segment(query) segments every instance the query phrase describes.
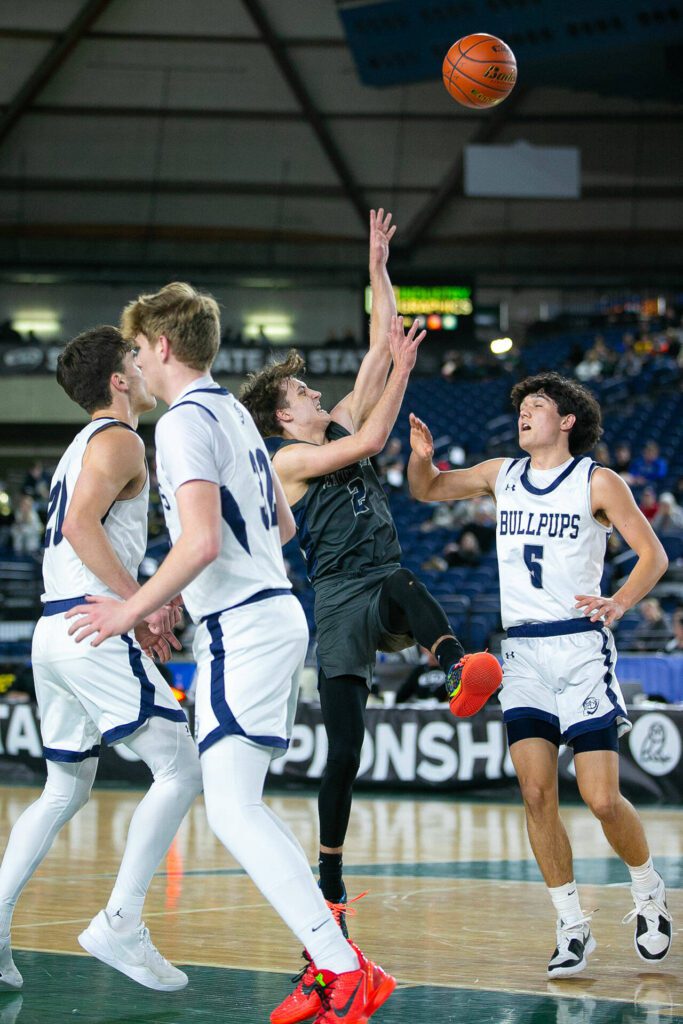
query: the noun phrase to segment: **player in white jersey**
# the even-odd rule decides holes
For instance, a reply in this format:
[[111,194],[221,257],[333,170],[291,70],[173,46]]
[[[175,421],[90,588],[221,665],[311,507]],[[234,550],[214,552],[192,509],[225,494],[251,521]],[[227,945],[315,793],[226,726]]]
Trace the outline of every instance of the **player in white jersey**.
[[314,880],[304,852],[291,832],[261,801],[269,761],[287,748],[296,698],[292,678],[307,648],[308,632],[302,608],[291,592],[280,546],[295,535],[294,521],[262,440],[248,411],[209,375],[221,338],[216,301],[183,283],[173,283],[154,295],[142,296],[123,311],[123,333],[139,345],[138,360],[152,392],[170,405],[156,429],[157,461],[162,501],[174,546],[154,577],[123,604],[99,596],[71,611],[72,633],[82,640],[95,634],[92,644],[97,648],[179,592],[197,626],[194,648],[198,669],[196,700],[198,739],[208,824],[305,946],[316,967],[309,1012],[319,1023],[364,1021],[377,1007],[390,979],[344,939]]
[[157,607],[133,631],[123,630],[96,650],[74,642],[63,614],[90,594],[128,596],[138,591],[137,572],[146,547],[149,481],[143,443],[136,431],[138,417],[156,405],[134,360],[134,350],[115,327],[100,327],[77,336],[58,357],[58,383],[93,417],[64,452],[52,479],[45,539],[43,613],[33,636],[32,661],[48,781],[40,798],[25,811],[14,825],[0,871],[0,987],[20,988],[23,982],[11,959],[9,932],[16,899],[50,848],[59,830],[88,800],[97,769],[100,743],[122,743],[146,762],[155,779],[131,820],[122,863],[109,902],[78,939],[89,952],[147,987],[169,992],[186,986],[188,977],[165,960],[152,944],[140,916],[147,889],[201,783],[198,759],[183,711],[148,654],[167,660],[171,645],[180,647],[171,630],[180,615],[176,606]]
[[[629,868],[635,907],[623,920],[636,922],[634,945],[640,958],[653,965],[670,952],[672,928],[663,881],[653,867],[641,819],[619,790],[618,736],[631,729],[615,674],[616,651],[609,627],[648,593],[667,568],[666,554],[623,479],[583,454],[593,448],[602,433],[600,407],[587,389],[552,372],[525,379],[512,389],[512,402],[518,413],[519,445],[529,456],[519,459],[494,459],[464,470],[441,472],[433,465],[432,434],[421,420],[411,415],[411,455],[408,472],[411,494],[423,501],[463,499],[487,494],[497,501],[497,549],[500,577],[502,619],[508,636],[502,645],[504,672],[501,699],[511,755],[521,787],[530,842],[557,913],[557,945],[547,969],[550,977],[570,976],[583,970],[595,944],[587,916],[581,908],[573,871],[572,851],[559,812],[557,785],[558,750],[562,743],[573,747],[577,782],[582,798],[600,822],[608,842]],[[639,557],[630,575],[611,598],[600,593],[606,541],[614,527]]]

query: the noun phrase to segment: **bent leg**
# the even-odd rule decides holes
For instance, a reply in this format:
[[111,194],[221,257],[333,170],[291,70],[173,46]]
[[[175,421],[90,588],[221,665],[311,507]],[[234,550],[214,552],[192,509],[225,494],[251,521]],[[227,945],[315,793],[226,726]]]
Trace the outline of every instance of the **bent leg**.
[[603,749],[576,752],[574,760],[577,781],[582,799],[600,822],[606,838],[617,855],[629,866],[642,865],[649,859],[649,848],[641,820],[632,804],[621,795],[619,788],[619,754],[613,750]]
[[0,936],[6,936],[10,930],[12,916],[18,897],[26,884],[49,851],[58,832],[88,800],[97,769],[98,757],[88,757],[79,762],[67,762],[47,761],[47,779],[42,795],[23,812],[12,829],[0,870]]
[[399,568],[387,578],[381,587],[379,609],[380,617],[388,632],[399,634],[410,634],[419,644],[432,652],[437,658],[445,674],[463,657],[464,649],[455,636],[444,610],[419,579],[410,570]]

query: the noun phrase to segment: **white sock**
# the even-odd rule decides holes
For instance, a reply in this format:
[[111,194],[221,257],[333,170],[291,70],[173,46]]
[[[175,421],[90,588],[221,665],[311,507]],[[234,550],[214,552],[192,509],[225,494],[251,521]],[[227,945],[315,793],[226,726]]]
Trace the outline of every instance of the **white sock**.
[[645,896],[654,893],[660,881],[660,877],[654,869],[651,856],[642,866],[636,867],[627,866],[631,876],[632,886],[633,890],[639,895]]
[[249,742],[238,736],[222,738],[204,753],[201,760],[207,816],[212,831],[247,872],[255,884],[307,950],[317,967],[338,974],[358,969],[358,958],[336,924],[315,881],[309,864],[299,844],[262,800],[263,785],[270,760],[270,749]]
[[110,899],[106,908],[106,912],[109,923],[113,930],[120,932],[128,932],[132,931],[140,925],[142,912],[142,901],[138,906],[132,905],[124,906],[117,901]]
[[564,885],[556,887],[548,887],[548,891],[556,911],[558,918],[562,920],[565,924],[572,924],[581,920],[584,916],[580,906],[577,886],[575,880]]

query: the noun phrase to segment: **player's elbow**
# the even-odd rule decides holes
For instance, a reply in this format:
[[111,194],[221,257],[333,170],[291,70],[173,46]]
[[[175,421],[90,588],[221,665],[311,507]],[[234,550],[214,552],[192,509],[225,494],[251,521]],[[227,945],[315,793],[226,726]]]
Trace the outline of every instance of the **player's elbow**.
[[279,523],[279,531],[281,546],[283,546],[293,539],[296,534],[296,524],[292,518],[292,522]]
[[365,425],[356,436],[358,443],[357,459],[371,458],[379,454],[384,448],[388,439],[389,431],[379,428],[369,429]]
[[430,488],[429,486],[417,481],[411,480],[409,474],[408,478],[409,494],[416,500],[420,502],[430,502],[432,499],[429,494]]
[[196,562],[200,568],[204,568],[212,563],[218,557],[221,547],[221,539],[220,534],[213,531],[205,531],[197,537],[194,545]]
[[658,548],[656,552],[656,558],[655,565],[658,579],[664,575],[669,566],[669,559],[661,543],[658,543]]

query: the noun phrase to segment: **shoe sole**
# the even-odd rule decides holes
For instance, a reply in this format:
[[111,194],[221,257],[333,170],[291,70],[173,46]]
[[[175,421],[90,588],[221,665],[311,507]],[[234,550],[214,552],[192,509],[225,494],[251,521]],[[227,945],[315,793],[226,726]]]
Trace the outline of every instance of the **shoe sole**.
[[303,1015],[297,1015],[285,1017],[274,1017],[271,1015],[269,1019],[272,1024],[301,1024],[301,1022],[308,1020],[312,1020],[316,1015],[320,1013],[321,1007],[321,1003],[319,999],[317,1007],[308,1012]]
[[394,991],[396,987],[396,979],[389,975],[386,976],[377,988],[373,992],[364,1009],[364,1013],[369,1017],[373,1014],[384,1004]]
[[180,990],[187,986],[189,980],[186,976],[183,982],[171,984],[165,984],[151,974],[149,969],[126,964],[117,959],[113,959],[109,951],[98,944],[97,940],[86,930],[78,936],[78,941],[82,948],[97,959],[128,977],[130,979],[145,987],[155,990],[168,992]]
[[584,959],[576,965],[572,967],[562,968],[552,971],[549,968],[547,973],[549,978],[553,979],[557,978],[570,977],[580,973],[586,969],[588,956],[592,954],[598,945],[591,934],[588,942],[585,947],[584,955]]

